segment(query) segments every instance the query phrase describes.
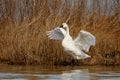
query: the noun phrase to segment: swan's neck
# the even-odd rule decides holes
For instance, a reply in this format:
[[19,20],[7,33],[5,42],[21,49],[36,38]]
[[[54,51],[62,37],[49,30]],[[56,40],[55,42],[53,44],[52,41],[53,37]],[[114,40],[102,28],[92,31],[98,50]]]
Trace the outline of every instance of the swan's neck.
[[69,34],[69,28],[66,28],[66,34],[64,38],[64,39],[68,39],[70,35]]
[[66,36],[69,35],[69,28],[67,28],[66,31],[66,33],[67,31]]

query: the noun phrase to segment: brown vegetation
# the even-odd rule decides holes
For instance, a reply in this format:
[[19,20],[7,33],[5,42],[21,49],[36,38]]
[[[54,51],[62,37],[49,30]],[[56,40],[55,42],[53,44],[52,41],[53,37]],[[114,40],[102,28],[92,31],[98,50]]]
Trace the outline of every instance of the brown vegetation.
[[[14,64],[29,64],[50,65],[72,65],[76,64],[85,65],[120,65],[120,11],[120,1],[118,0],[0,0],[0,54],[0,61],[1,63]],[[96,46],[91,48],[89,54],[93,57],[90,59],[82,60],[75,62],[72,57],[68,55],[62,50],[61,43],[62,42],[58,41],[49,40],[46,35],[46,31],[50,30],[58,26],[63,22],[67,22],[70,27],[70,34],[75,38],[79,31],[79,30],[83,29],[88,31],[95,35],[96,37]]]

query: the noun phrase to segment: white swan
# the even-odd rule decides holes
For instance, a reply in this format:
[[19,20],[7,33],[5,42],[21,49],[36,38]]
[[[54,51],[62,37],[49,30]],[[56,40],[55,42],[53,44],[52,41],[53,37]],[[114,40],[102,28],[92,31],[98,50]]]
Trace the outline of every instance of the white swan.
[[96,39],[95,38],[92,34],[86,31],[82,30],[80,31],[77,37],[73,40],[71,36],[69,34],[69,28],[67,24],[65,23],[63,23],[62,26],[56,28],[52,30],[47,32],[47,34],[50,39],[61,40],[62,40],[62,46],[66,52],[67,52],[75,58],[73,59],[85,59],[90,57],[92,57],[87,54],[84,52],[88,52],[91,45],[93,45],[94,47]]

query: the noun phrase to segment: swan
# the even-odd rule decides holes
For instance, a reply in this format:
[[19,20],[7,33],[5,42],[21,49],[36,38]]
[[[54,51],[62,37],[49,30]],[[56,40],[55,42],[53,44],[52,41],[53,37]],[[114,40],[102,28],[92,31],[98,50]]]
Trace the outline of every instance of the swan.
[[74,59],[83,59],[90,58],[91,56],[85,53],[89,51],[90,46],[95,46],[95,42],[96,40],[95,36],[94,36],[90,33],[86,31],[82,30],[81,29],[77,37],[73,40],[69,33],[69,28],[67,24],[68,23],[62,23],[62,25],[58,27],[57,27],[54,29],[50,31],[47,31],[47,34],[50,39],[57,40],[61,40],[62,42],[62,46],[64,50],[65,51],[69,54],[73,56]]

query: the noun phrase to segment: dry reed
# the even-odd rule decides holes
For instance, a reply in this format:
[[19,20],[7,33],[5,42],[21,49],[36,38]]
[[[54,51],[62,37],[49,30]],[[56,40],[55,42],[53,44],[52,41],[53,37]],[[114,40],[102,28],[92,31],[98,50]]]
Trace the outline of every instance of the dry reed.
[[[120,65],[120,41],[120,11],[119,0],[118,2],[114,0],[90,0],[92,1],[84,0],[0,0],[0,53],[0,61],[1,63],[14,64],[23,64],[27,65],[31,64],[48,65]],[[81,28],[82,29],[87,30],[96,36],[96,46],[91,48],[89,53],[92,57],[91,59],[81,60],[76,62],[71,56],[66,54],[62,49],[60,41],[57,41],[49,40],[46,35],[46,31],[50,30],[60,25],[64,22],[67,22],[71,29],[70,30],[70,34],[75,38]]]

